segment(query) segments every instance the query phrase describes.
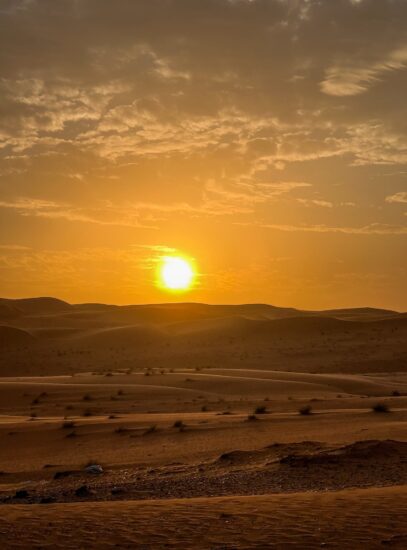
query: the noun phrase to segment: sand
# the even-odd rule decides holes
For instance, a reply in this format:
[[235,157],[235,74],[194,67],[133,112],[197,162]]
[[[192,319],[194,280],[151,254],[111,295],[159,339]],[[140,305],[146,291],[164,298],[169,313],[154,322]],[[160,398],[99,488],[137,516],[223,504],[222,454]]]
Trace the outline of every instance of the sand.
[[[0,460],[0,548],[298,548],[405,548],[407,544],[406,515],[407,493],[407,331],[405,314],[367,309],[326,312],[302,312],[265,306],[209,306],[193,304],[129,307],[94,305],[75,306],[51,299],[0,302]],[[87,473],[87,464],[101,464],[103,473]],[[376,404],[384,405],[384,412],[372,412]]]

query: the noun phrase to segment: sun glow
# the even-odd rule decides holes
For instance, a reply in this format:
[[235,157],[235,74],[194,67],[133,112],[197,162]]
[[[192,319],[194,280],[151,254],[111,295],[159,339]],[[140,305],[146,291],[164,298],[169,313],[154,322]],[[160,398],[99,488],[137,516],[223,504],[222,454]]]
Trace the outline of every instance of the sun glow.
[[195,272],[191,262],[181,257],[168,256],[163,258],[159,270],[159,274],[160,286],[168,290],[175,291],[185,291],[190,289],[193,283],[195,276]]

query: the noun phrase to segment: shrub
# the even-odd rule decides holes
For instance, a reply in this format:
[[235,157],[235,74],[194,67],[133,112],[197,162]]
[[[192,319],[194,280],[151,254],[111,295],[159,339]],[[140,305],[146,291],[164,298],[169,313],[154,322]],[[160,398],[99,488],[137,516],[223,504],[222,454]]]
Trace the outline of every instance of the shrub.
[[114,430],[114,433],[120,434],[124,434],[129,432],[129,428],[126,428],[122,426],[120,426]]
[[91,401],[92,399],[91,395],[89,394],[85,394],[83,397],[83,401]]
[[255,408],[254,414],[265,414],[267,413],[267,409],[266,406],[260,405]]
[[247,418],[247,421],[254,421],[258,420],[257,416],[254,414],[249,414]]
[[392,396],[395,397],[399,397],[401,395],[399,391],[398,390],[394,390],[392,393]]
[[298,412],[299,412],[300,415],[307,416],[312,414],[312,407],[309,405],[304,405],[304,406],[300,408]]
[[182,420],[178,420],[174,422],[173,427],[176,428],[182,429],[186,427],[186,426],[183,422]]
[[93,415],[92,411],[88,409],[89,410],[85,410],[83,413],[84,418],[85,417],[89,417]]
[[387,413],[391,411],[386,403],[378,403],[372,406],[372,411],[376,413]]
[[70,429],[74,428],[75,424],[73,421],[66,421],[62,424],[62,428],[65,429]]
[[153,433],[157,431],[157,426],[155,425],[153,425],[149,427],[144,433],[144,435],[148,435]]

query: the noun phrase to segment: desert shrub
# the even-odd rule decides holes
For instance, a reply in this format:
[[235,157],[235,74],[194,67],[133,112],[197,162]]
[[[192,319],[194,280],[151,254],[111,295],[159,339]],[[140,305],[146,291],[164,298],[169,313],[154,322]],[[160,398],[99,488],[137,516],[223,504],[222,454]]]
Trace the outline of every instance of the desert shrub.
[[83,414],[84,417],[89,417],[93,415],[92,411],[88,409],[84,411]]
[[258,420],[257,416],[254,414],[249,414],[247,417],[247,421],[254,421]]
[[145,430],[144,435],[148,435],[153,433],[157,431],[157,426],[155,425],[153,425],[151,426]]
[[35,405],[39,404],[39,398],[37,397],[38,398],[34,398],[31,403],[31,405]]
[[64,423],[63,421],[62,428],[65,429],[72,429],[75,425],[76,424],[72,421],[65,421]]
[[115,419],[118,417],[114,414],[110,414],[108,417],[109,420]]
[[124,434],[129,432],[129,429],[122,426],[118,426],[114,431],[114,433],[119,434]]
[[376,404],[372,406],[372,411],[376,413],[386,413],[390,412],[389,406],[385,403],[376,403]]
[[117,393],[118,396],[122,396],[124,395],[124,391],[121,389],[119,389]]
[[401,395],[399,391],[398,390],[394,390],[392,393],[392,396],[395,397],[399,397]]
[[37,416],[38,416],[36,412],[31,412],[30,414],[30,418],[33,419],[37,418]]
[[208,411],[208,407],[205,405],[204,404],[201,408],[202,413],[203,412],[207,412]]
[[186,427],[186,426],[182,420],[176,420],[173,425],[174,428],[177,428],[182,429]]
[[91,401],[92,399],[91,395],[89,394],[85,394],[83,397],[83,401]]
[[300,415],[307,416],[312,414],[312,407],[309,405],[305,405],[301,407],[298,412],[299,412]]
[[254,414],[263,414],[267,413],[267,409],[266,406],[260,405],[255,408]]

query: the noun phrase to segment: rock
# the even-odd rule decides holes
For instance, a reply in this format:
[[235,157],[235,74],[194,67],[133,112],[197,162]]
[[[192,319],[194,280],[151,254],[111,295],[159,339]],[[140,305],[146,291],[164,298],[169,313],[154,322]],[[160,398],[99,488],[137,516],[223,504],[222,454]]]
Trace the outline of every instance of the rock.
[[24,490],[17,490],[15,494],[15,498],[20,499],[24,499],[29,497],[29,495],[28,491]]
[[81,486],[75,490],[75,495],[79,497],[85,497],[90,495],[91,493],[89,489],[86,485],[83,485]]
[[76,472],[70,470],[68,471],[59,471],[55,472],[54,477],[55,480],[70,476]]
[[91,474],[95,474],[99,475],[103,473],[103,469],[101,465],[95,464],[94,464],[87,466],[85,469],[86,472]]
[[49,496],[50,497],[45,497],[41,498],[40,503],[41,504],[48,504],[56,502],[56,498]]

